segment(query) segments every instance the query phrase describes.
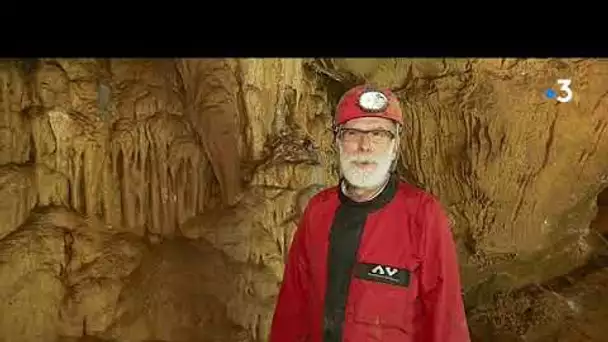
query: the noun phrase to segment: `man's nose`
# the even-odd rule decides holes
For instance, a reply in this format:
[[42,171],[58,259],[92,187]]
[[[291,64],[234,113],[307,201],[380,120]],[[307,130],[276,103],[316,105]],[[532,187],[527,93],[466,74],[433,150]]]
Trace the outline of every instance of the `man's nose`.
[[359,150],[367,152],[372,150],[372,148],[371,137],[368,135],[370,134],[362,134],[359,143]]

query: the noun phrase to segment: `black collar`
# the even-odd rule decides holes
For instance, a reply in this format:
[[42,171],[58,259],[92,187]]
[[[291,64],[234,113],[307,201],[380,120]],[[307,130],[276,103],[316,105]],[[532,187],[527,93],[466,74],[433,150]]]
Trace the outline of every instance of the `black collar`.
[[[388,182],[382,192],[372,199],[368,201],[360,202],[355,201],[346,196],[340,188],[340,185],[338,188],[339,197],[342,204],[349,207],[356,208],[368,212],[372,212],[377,210],[383,207],[391,201],[394,197],[396,193],[397,187],[397,177],[392,173]],[[342,184],[345,180],[341,177],[339,184]]]

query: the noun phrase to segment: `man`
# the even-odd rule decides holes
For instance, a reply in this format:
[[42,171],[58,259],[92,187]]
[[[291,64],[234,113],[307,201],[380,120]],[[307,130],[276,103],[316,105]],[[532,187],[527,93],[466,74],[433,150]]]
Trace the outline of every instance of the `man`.
[[398,99],[388,90],[378,90],[365,86],[359,86],[347,92],[339,102],[335,116],[335,139],[339,152],[342,177],[339,185],[320,192],[309,201],[292,242],[271,328],[270,342],[367,342],[372,341],[393,342],[469,342],[469,334],[463,306],[456,252],[446,216],[437,200],[425,192],[399,180],[394,172],[399,150],[399,139],[403,118]]

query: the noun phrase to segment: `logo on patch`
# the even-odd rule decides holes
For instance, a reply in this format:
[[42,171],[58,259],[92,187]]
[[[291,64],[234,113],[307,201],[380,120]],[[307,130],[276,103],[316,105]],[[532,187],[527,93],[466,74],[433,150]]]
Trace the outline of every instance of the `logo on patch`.
[[378,265],[372,269],[371,272],[372,274],[381,275],[387,275],[392,277],[400,271],[396,268],[391,268],[393,267],[387,266]]
[[365,263],[359,263],[355,265],[355,276],[360,279],[376,282],[400,286],[407,287],[410,281],[410,271],[406,269],[394,267],[386,265]]

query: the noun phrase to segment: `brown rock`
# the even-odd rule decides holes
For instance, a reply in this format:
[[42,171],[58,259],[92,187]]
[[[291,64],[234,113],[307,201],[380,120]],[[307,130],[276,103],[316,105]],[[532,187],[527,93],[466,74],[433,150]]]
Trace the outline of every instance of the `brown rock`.
[[[226,59],[202,60],[42,59],[0,62],[0,312],[0,341],[156,341],[263,341],[266,337],[287,251],[300,216],[310,198],[322,188],[336,184],[337,170],[330,123],[336,101],[348,87],[365,82],[392,88],[401,99],[406,117],[399,170],[403,177],[437,195],[448,209],[459,248],[466,298],[475,335],[499,341],[540,341],[549,336],[602,338],[591,326],[606,317],[591,304],[603,292],[601,268],[545,295],[530,291],[537,283],[545,287],[602,252],[606,245],[600,234],[607,232],[605,190],[608,183],[608,99],[608,64],[602,60],[470,59]],[[545,89],[559,90],[557,79],[572,79],[573,101],[561,104],[544,96]],[[564,297],[576,304],[579,316],[564,315],[570,310]],[[577,327],[571,331],[562,330],[564,323]],[[514,298],[505,295],[520,287]]]

